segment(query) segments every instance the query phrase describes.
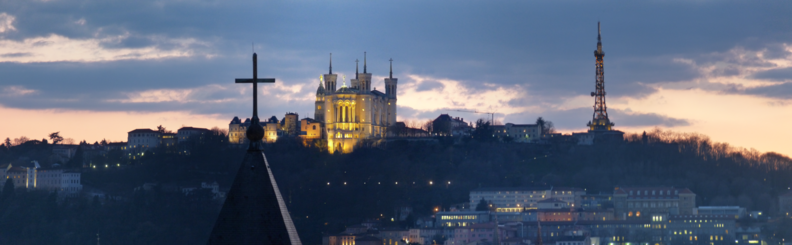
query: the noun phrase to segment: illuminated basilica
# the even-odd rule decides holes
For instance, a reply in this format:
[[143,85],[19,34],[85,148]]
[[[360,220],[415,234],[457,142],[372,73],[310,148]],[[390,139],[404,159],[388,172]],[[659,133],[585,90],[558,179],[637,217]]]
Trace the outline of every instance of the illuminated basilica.
[[329,151],[351,152],[361,139],[386,137],[388,126],[396,124],[397,78],[392,77],[392,59],[389,77],[384,79],[385,87],[385,93],[371,89],[371,82],[372,74],[367,72],[366,58],[364,53],[364,68],[363,73],[359,73],[358,67],[356,67],[355,78],[350,80],[352,86],[346,86],[346,78],[342,76],[342,86],[336,90],[338,76],[332,72],[332,58],[330,62],[329,73],[320,76],[320,83],[316,93],[315,112],[315,120],[321,122],[328,145]]

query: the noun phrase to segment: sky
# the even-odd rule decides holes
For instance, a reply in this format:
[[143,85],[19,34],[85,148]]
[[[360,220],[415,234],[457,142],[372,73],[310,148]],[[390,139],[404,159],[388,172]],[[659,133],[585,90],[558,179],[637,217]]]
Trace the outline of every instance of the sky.
[[0,137],[42,139],[54,131],[74,140],[101,141],[125,141],[127,132],[137,128],[155,128],[160,124],[173,131],[183,126],[227,128],[233,116],[251,117],[252,86],[234,83],[234,78],[252,78],[251,52],[258,52],[258,77],[275,77],[276,84],[260,84],[259,111],[263,118],[274,115],[281,119],[286,112],[297,112],[302,117],[311,117],[320,75],[328,72],[329,53],[333,54],[333,73],[354,77],[355,63],[367,51],[367,70],[374,75],[372,87],[382,91],[392,57],[394,77],[398,78],[398,121],[423,122],[444,113],[470,121],[489,116],[455,110],[495,112],[496,121],[520,124],[534,123],[539,116],[553,122],[560,133],[583,132],[593,113],[595,77],[596,22],[601,22],[608,112],[617,129],[633,134],[656,128],[678,132],[699,133],[734,146],[791,155],[792,88],[792,2],[680,1],[320,1],[79,0],[0,1]]

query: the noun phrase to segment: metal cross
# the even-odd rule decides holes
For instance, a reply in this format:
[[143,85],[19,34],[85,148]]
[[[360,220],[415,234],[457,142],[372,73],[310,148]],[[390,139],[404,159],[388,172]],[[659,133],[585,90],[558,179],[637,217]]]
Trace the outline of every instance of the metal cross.
[[251,79],[239,78],[235,79],[235,83],[253,83],[253,117],[258,119],[257,106],[257,83],[275,83],[275,78],[263,78],[259,79],[257,76],[257,55],[255,52],[253,55],[253,78]]

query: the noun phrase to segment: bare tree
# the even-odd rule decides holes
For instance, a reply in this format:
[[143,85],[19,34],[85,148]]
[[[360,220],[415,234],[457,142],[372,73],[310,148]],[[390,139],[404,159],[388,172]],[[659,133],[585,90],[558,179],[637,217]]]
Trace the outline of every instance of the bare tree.
[[63,137],[59,135],[59,130],[58,132],[54,132],[50,134],[49,133],[49,137],[52,142],[52,144],[57,144],[64,140],[64,138]]

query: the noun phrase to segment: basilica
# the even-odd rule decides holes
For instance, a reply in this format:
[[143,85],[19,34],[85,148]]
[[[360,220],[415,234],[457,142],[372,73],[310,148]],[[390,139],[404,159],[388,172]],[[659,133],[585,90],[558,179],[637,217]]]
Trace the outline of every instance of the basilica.
[[[330,152],[340,152],[349,153],[364,139],[387,137],[388,127],[396,124],[397,78],[393,78],[392,61],[390,67],[390,75],[384,79],[385,93],[371,88],[372,74],[367,72],[366,56],[364,52],[363,73],[356,67],[355,78],[350,80],[347,86],[346,77],[341,77],[341,86],[337,88],[338,80],[338,74],[333,74],[331,56],[328,74],[321,75],[316,95],[314,118],[306,118],[300,119],[296,113],[287,113],[283,120],[279,120],[274,116],[269,119],[260,122],[265,131],[264,142],[275,142],[279,136],[297,136],[305,140],[325,139]],[[229,123],[229,143],[242,145],[246,143],[245,133],[251,122],[250,119],[242,120],[236,117]]]
[[367,64],[364,52],[364,59],[363,74],[356,66],[355,78],[350,80],[351,85],[347,86],[345,77],[342,77],[342,85],[337,89],[338,75],[333,73],[331,59],[328,74],[323,74],[320,78],[320,83],[316,93],[315,112],[315,120],[321,122],[328,147],[330,151],[351,152],[356,144],[362,139],[386,137],[388,127],[396,123],[397,78],[393,78],[392,65],[391,61],[389,77],[384,79],[385,87],[385,93],[371,89],[371,82],[372,74],[367,72]]

